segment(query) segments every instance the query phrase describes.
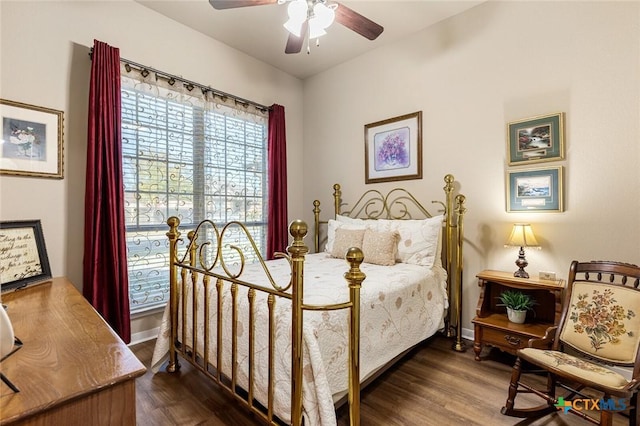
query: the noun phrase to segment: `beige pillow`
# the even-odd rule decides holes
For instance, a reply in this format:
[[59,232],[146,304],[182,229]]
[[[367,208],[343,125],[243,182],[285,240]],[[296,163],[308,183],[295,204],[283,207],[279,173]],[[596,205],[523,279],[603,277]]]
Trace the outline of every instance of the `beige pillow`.
[[336,229],[341,228],[353,230],[355,229],[362,230],[366,229],[364,225],[360,225],[348,223],[330,219],[328,222],[327,231],[327,242],[324,251],[330,254],[332,253],[335,236]]
[[364,256],[364,262],[374,264],[386,266],[394,265],[395,263],[397,247],[399,236],[398,232],[392,231],[377,231],[370,229],[366,229],[364,233],[362,248]]
[[332,257],[339,258],[345,258],[345,255],[348,249],[352,247],[357,247],[362,249],[363,243],[363,238],[365,233],[365,229],[347,229],[342,227],[335,230],[335,236],[330,254]]

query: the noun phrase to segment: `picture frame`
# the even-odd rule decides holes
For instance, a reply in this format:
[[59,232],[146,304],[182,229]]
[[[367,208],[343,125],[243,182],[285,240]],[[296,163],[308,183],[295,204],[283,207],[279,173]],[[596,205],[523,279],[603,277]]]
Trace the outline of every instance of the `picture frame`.
[[0,286],[2,291],[22,288],[28,285],[46,281],[51,279],[51,272],[44,237],[40,220],[24,220],[20,221],[0,221]]
[[507,124],[507,145],[509,158],[508,165],[521,165],[541,162],[561,160],[564,159],[564,113],[561,112],[552,114],[534,117],[511,122]]
[[63,111],[2,99],[0,99],[0,121],[2,128],[2,138],[4,142],[0,148],[0,175],[7,175],[63,179]]
[[510,170],[507,172],[506,187],[506,208],[507,212],[564,212],[563,199],[563,166],[553,167],[518,170]]
[[411,113],[364,125],[365,141],[365,184],[373,183],[405,180],[422,179],[422,111]]

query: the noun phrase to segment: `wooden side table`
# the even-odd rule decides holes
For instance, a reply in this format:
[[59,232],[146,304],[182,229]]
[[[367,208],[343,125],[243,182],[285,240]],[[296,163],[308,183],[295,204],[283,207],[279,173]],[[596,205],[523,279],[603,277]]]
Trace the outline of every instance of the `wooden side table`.
[[2,302],[8,306],[8,311],[15,333],[23,342],[22,348],[2,362],[2,371],[21,391],[17,393],[0,383],[0,425],[136,425],[136,415],[135,378],[145,374],[146,368],[85,299],[66,278],[55,278],[50,282],[35,285],[22,290],[2,294]]
[[[514,273],[490,270],[486,270],[477,274],[478,284],[481,289],[476,311],[476,317],[471,321],[474,325],[474,343],[475,361],[481,361],[480,355],[483,345],[490,345],[513,354],[520,348],[526,347],[529,339],[543,337],[547,328],[559,323],[562,307],[562,297],[564,286],[564,280],[539,280],[513,277]],[[510,289],[517,289],[532,296],[537,302],[533,312],[528,312],[526,320],[524,324],[513,323],[508,320],[505,307],[496,305],[500,303],[498,296],[504,291]]]

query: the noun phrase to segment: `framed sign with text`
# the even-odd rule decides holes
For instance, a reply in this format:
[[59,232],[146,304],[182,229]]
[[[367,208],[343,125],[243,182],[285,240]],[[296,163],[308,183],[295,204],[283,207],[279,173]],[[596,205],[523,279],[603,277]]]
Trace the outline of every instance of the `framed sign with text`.
[[24,287],[31,284],[51,279],[51,273],[43,234],[40,220],[27,220],[25,221],[6,221],[0,222],[0,282],[2,291]]

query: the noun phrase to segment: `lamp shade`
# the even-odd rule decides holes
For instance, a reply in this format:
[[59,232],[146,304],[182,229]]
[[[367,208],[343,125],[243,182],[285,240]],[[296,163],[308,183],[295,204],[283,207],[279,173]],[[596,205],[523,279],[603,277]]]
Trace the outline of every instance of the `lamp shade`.
[[540,246],[535,237],[530,224],[514,224],[512,231],[505,245],[507,247],[511,246],[516,247],[526,247],[539,248]]

